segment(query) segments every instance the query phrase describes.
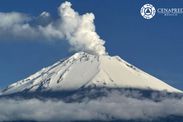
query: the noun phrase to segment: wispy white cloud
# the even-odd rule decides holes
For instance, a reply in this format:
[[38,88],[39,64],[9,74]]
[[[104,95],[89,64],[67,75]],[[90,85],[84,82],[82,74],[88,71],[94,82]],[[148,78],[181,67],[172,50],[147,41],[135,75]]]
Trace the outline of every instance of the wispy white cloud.
[[95,17],[93,13],[88,13],[81,15],[73,9],[71,7],[71,3],[69,2],[65,2],[58,7],[59,14],[59,18],[55,20],[51,20],[51,16],[48,12],[44,11],[37,17],[28,16],[27,14],[15,12],[7,13],[0,13],[0,36],[4,38],[9,38],[13,40],[16,39],[25,39],[34,40],[38,39],[45,40],[67,40],[71,46],[70,50],[75,51],[84,51],[92,53],[101,55],[102,54],[106,54],[104,45],[105,41],[101,39],[97,33],[96,32],[94,22]]
[[49,121],[55,121],[62,120],[66,121],[66,120],[70,121],[75,120],[110,120],[114,119],[131,120],[141,119],[143,120],[156,119],[160,117],[166,117],[172,115],[183,116],[183,99],[175,99],[169,98],[161,100],[163,101],[158,102],[148,99],[139,99],[128,97],[117,92],[113,92],[107,97],[103,97],[98,99],[89,101],[85,100],[81,102],[66,103],[60,100],[49,100],[43,101],[36,99],[23,100],[3,99],[0,100],[0,121],[7,120],[26,120]]

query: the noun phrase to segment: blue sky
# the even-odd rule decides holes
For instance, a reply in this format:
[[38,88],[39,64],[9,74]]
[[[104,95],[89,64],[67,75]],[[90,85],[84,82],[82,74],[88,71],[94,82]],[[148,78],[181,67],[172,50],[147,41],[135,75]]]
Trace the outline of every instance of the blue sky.
[[[144,19],[140,14],[140,8],[146,3],[151,3],[155,8],[166,7],[183,7],[183,1],[179,0],[175,2],[171,0],[161,1],[148,1],[143,0],[139,1],[131,0],[105,0],[107,1],[89,0],[85,1],[81,0],[74,0],[69,2],[71,2],[73,6],[72,7],[81,14],[91,12],[95,14],[95,23],[97,32],[106,42],[105,46],[110,55],[118,55],[129,62],[149,73],[167,82],[175,87],[183,90],[183,54],[182,56],[183,48],[183,23],[183,14],[178,16],[165,16],[156,14],[152,19],[148,20]],[[24,78],[34,73],[42,68],[52,64],[58,60],[72,54],[68,50],[68,44],[64,43],[64,41],[53,41],[51,42],[37,39],[32,41],[24,39],[25,40],[18,40],[14,38],[6,39],[0,38],[0,89],[11,83]],[[32,1],[18,0],[14,1],[10,0],[0,0],[0,12],[10,12],[14,11],[24,13],[33,16],[37,16],[44,11],[48,11],[54,19],[58,18],[58,12],[57,8],[65,1],[59,0],[30,0]]]

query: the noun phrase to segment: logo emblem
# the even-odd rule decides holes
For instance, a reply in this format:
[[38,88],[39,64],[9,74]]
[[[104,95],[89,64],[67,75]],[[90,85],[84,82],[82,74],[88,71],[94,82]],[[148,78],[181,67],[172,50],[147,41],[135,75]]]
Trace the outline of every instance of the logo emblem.
[[143,6],[140,11],[141,15],[146,19],[150,19],[153,18],[156,12],[156,10],[154,6],[150,4],[147,4],[143,5]]

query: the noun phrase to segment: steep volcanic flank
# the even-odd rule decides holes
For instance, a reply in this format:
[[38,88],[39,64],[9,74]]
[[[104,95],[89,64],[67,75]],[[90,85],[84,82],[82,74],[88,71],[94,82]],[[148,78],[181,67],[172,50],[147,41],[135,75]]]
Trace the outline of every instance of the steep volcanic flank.
[[164,91],[172,93],[181,93],[181,91],[172,87],[160,80],[146,73],[132,65],[123,60],[117,56],[112,57],[108,55],[101,55],[99,56],[90,54],[83,52],[79,52],[66,59],[59,61],[51,66],[44,68],[41,70],[25,79],[24,79],[12,84],[5,89],[0,93],[3,95],[7,95],[17,93],[25,92],[30,93],[38,91],[41,92],[52,91],[56,92],[57,91],[71,91],[83,88],[130,88],[146,90]]

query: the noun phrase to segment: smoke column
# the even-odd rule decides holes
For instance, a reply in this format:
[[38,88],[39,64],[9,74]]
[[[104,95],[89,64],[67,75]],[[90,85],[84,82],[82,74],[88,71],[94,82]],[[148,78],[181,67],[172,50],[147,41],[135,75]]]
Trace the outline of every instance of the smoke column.
[[52,19],[50,14],[49,13],[45,11],[41,13],[38,17],[31,17],[24,13],[12,12],[6,13],[0,12],[0,36],[6,38],[26,39],[37,40],[35,39],[44,40],[52,40],[50,41],[59,40],[67,40],[70,46],[70,51],[75,51],[73,52],[82,51],[98,55],[101,55],[106,54],[105,47],[104,48],[105,41],[101,39],[99,35],[96,32],[94,21],[95,17],[93,13],[88,13],[81,15],[73,9],[71,8],[72,4],[71,3],[66,1],[67,2],[62,3],[58,9],[59,18],[55,19]]

